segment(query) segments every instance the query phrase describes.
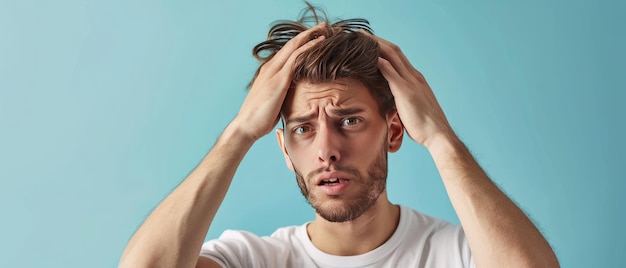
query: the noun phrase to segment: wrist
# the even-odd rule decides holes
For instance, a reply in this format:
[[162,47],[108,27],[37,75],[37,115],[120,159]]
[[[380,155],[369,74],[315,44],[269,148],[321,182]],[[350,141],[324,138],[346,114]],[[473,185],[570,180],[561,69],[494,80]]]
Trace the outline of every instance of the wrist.
[[446,134],[442,133],[434,136],[425,142],[424,145],[428,150],[433,157],[446,155],[451,156],[457,156],[460,154],[464,154],[467,150],[465,146],[459,138],[453,133],[448,133]]
[[247,147],[251,147],[254,142],[260,138],[246,132],[241,126],[237,124],[233,121],[225,128],[217,142],[220,143],[224,143]]

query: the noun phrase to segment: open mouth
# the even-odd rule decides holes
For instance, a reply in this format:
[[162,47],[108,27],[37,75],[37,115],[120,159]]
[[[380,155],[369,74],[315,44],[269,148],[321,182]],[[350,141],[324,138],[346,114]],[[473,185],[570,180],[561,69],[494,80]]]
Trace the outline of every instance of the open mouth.
[[328,185],[330,186],[338,184],[342,182],[347,182],[348,180],[346,179],[336,178],[333,178],[329,179],[323,180],[317,185],[320,186]]

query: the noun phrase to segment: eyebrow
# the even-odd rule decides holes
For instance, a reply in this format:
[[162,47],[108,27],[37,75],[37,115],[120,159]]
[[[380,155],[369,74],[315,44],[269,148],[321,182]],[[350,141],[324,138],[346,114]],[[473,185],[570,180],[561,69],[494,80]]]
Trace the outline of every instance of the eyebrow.
[[[343,109],[333,109],[332,108],[331,113],[336,116],[341,117],[357,114],[362,112],[365,110],[362,108],[345,108]],[[287,125],[295,123],[303,123],[311,120],[317,116],[315,114],[311,114],[309,115],[308,115],[287,119],[285,124]]]
[[342,117],[345,116],[352,115],[360,113],[364,111],[364,110],[365,109],[356,107],[354,108],[336,109],[331,110],[331,113],[335,115],[336,116]]

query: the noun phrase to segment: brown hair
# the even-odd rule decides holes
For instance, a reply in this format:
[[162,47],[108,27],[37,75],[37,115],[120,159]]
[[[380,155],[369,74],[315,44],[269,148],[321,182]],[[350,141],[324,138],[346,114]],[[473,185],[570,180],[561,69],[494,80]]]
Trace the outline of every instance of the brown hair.
[[[331,82],[340,78],[351,78],[359,81],[366,86],[376,101],[380,112],[383,117],[390,111],[395,108],[395,103],[387,81],[380,72],[378,68],[379,46],[377,41],[358,30],[363,30],[372,33],[369,23],[366,19],[354,19],[340,20],[333,23],[329,22],[323,9],[304,2],[308,5],[300,14],[297,21],[276,21],[268,33],[268,39],[255,46],[252,54],[261,62],[261,66],[271,59],[286,43],[298,34],[321,22],[320,19],[327,22],[327,26],[311,35],[311,40],[323,34],[326,38],[308,50],[299,55],[295,60],[290,88],[294,88],[299,82],[320,83]],[[256,73],[255,79],[260,70],[260,66]]]

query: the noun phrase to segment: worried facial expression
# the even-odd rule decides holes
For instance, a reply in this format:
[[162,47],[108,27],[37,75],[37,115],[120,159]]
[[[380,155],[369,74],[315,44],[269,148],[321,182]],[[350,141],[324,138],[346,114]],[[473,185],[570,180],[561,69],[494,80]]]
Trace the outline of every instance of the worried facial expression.
[[403,129],[395,112],[387,114],[384,118],[380,113],[377,104],[368,90],[361,82],[349,79],[339,79],[331,83],[315,84],[301,83],[289,92],[283,108],[283,116],[285,120],[284,130],[277,131],[280,146],[284,153],[287,164],[296,174],[297,181],[303,195],[322,218],[332,222],[342,222],[356,219],[376,203],[381,193],[385,190],[387,173],[387,152],[397,150],[401,142]]

